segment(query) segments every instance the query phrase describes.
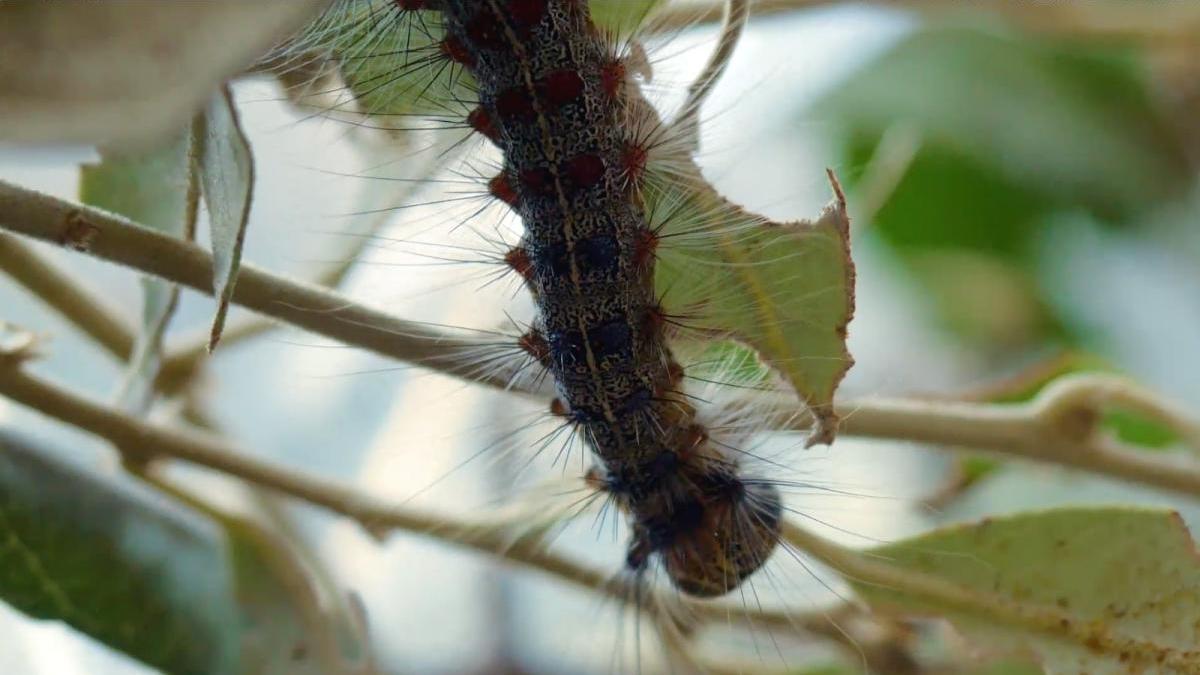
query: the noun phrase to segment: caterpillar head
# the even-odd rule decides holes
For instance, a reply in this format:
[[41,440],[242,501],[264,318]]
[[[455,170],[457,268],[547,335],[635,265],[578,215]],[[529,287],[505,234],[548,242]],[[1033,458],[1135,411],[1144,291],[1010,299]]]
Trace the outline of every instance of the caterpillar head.
[[778,490],[772,485],[759,483],[747,484],[735,476],[726,475],[713,478],[719,489],[706,490],[697,498],[675,503],[668,516],[646,520],[637,527],[626,563],[636,569],[644,568],[651,553],[658,555],[672,584],[683,593],[698,597],[716,597],[734,590],[768,560],[779,542],[782,504]]

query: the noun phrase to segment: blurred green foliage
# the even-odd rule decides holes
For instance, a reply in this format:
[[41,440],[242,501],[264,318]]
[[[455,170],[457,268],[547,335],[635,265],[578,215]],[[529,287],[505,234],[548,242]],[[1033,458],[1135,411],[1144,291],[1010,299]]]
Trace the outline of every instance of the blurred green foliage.
[[1158,205],[1181,197],[1195,174],[1166,111],[1155,98],[1144,67],[1132,49],[1018,36],[997,30],[944,28],[915,32],[861,70],[807,113],[833,124],[844,179],[858,197],[877,189],[871,168],[887,134],[901,130],[917,141],[910,161],[900,164],[898,180],[863,226],[890,249],[937,306],[946,327],[977,346],[1016,350],[1048,341],[1076,345],[1087,342],[1081,328],[1051,307],[1036,277],[1040,238],[1055,214],[1081,213],[1104,227],[1137,227]]
[[0,600],[35,618],[61,621],[148,664],[172,673],[205,675],[235,672],[240,650],[237,605],[232,591],[235,579],[228,563],[229,546],[217,528],[195,513],[125,478],[118,480],[54,459],[55,453],[9,433],[0,434]]

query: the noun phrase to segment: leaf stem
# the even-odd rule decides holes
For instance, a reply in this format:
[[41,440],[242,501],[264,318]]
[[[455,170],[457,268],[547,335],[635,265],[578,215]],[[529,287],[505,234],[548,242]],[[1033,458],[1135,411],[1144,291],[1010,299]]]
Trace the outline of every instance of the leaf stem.
[[690,142],[693,147],[699,147],[699,133],[698,124],[700,108],[711,93],[720,77],[725,71],[738,43],[743,35],[746,23],[750,14],[750,0],[723,0],[722,21],[721,33],[714,51],[711,55],[703,70],[689,86],[686,100],[681,108],[677,119],[672,123]]

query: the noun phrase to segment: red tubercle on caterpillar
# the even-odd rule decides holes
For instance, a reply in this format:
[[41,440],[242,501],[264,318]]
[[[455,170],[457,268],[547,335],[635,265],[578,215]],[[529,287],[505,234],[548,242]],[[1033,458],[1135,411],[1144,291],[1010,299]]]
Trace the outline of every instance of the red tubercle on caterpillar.
[[639,268],[643,268],[655,259],[660,240],[660,237],[654,231],[647,229],[642,229],[637,234],[637,238],[634,245],[634,253],[633,260],[635,265]]
[[469,112],[466,121],[470,127],[496,144],[500,138],[500,130],[495,124],[493,117],[484,107],[480,106]]
[[495,20],[487,11],[483,11],[472,18],[465,26],[466,35],[476,47],[495,51],[503,49],[507,46],[501,23]]
[[646,149],[640,145],[630,143],[622,151],[621,158],[623,175],[630,184],[635,184],[640,180],[645,170],[648,159],[648,154]]
[[667,364],[667,375],[673,388],[677,388],[685,375],[684,370],[682,365],[672,360]]
[[575,186],[585,188],[595,185],[604,175],[605,167],[603,160],[596,154],[584,154],[569,159],[565,164],[565,172]]
[[521,247],[514,247],[505,254],[503,259],[505,263],[527,281],[531,280],[533,273],[533,263],[527,251]]
[[557,108],[572,102],[579,98],[584,92],[584,81],[580,74],[574,70],[567,69],[553,72],[543,77],[537,85],[547,103],[553,108]]
[[551,414],[557,417],[564,418],[569,418],[570,412],[568,405],[560,398],[556,397],[551,400],[549,408]]
[[547,0],[508,0],[506,7],[508,16],[518,29],[529,29],[537,25],[545,14],[548,6]]
[[691,455],[693,451],[707,441],[709,437],[707,430],[699,424],[693,424],[683,432],[677,452],[681,459],[685,459]]
[[[604,175],[605,167],[602,158],[593,154],[583,154],[565,161],[560,167],[561,174],[568,180],[570,185],[579,188],[587,188],[597,184]],[[553,173],[545,167],[531,167],[520,172],[519,180],[526,193],[545,197],[554,195],[556,186]]]
[[535,114],[532,102],[526,91],[521,87],[514,87],[498,93],[495,106],[500,119],[506,123],[515,121],[524,122],[532,120]]
[[427,4],[426,0],[393,0],[393,4],[403,11],[412,11],[426,9]]
[[602,89],[608,97],[616,98],[621,94],[625,80],[627,72],[626,66],[622,60],[617,59],[603,65],[600,71],[600,80]]
[[541,332],[535,329],[527,332],[518,339],[518,346],[529,355],[540,363],[544,364],[548,362],[550,355],[550,346]]
[[532,167],[520,171],[519,180],[522,186],[526,189],[528,193],[543,196],[549,196],[554,194],[554,177],[548,169],[541,167]]
[[475,57],[461,40],[453,36],[448,36],[439,43],[439,51],[453,62],[463,65],[469,68],[475,66]]
[[506,172],[502,172],[488,181],[488,190],[491,195],[504,202],[510,206],[515,207],[519,201],[519,196],[512,185]]
[[660,334],[666,322],[666,314],[661,305],[656,304],[647,308],[642,319],[642,328],[646,333],[654,335]]
[[608,484],[606,478],[601,470],[593,466],[584,474],[584,482],[586,486],[598,492],[603,492],[608,490]]

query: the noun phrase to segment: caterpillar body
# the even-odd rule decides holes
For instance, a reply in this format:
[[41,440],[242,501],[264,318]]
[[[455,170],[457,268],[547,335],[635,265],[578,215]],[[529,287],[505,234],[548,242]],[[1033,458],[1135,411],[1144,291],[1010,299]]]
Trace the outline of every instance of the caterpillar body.
[[[815,424],[809,439],[828,443],[836,426],[831,393],[852,361],[845,351],[845,328],[853,309],[853,266],[848,257],[845,205],[841,197],[814,223],[771,223],[726,201],[707,183],[695,161],[698,103],[722,70],[714,65],[733,50],[725,38],[669,123],[644,96],[651,72],[641,47],[596,27],[587,0],[342,0],[277,60],[293,81],[306,79],[304,101],[326,114],[347,111],[356,127],[423,133],[426,123],[464,130],[499,150],[497,169],[466,178],[522,221],[520,241],[498,245],[487,258],[519,276],[537,308],[523,333],[481,344],[478,331],[429,360],[433,366],[454,361],[452,371],[527,388],[529,371],[553,380],[557,396],[549,410],[572,439],[581,439],[597,462],[584,476],[592,494],[618,506],[630,528],[625,565],[639,581],[647,571],[663,571],[675,588],[688,596],[717,597],[738,588],[780,548],[783,505],[779,487],[800,484],[754,475],[743,464],[748,418],[761,430],[762,414],[793,416],[796,400],[781,397],[713,406],[688,383],[729,376],[756,387],[790,386],[808,406]],[[725,366],[711,367],[713,339],[731,338],[755,349],[716,350]],[[332,62],[336,88],[312,92]],[[309,54],[333,56],[311,71],[304,61]],[[625,9],[624,0],[597,0],[596,6]],[[422,122],[401,127],[388,120],[412,117]],[[350,92],[350,99],[323,96],[330,91]],[[453,199],[478,200],[481,192]]]
[[481,105],[467,117],[473,127],[490,137],[502,150],[505,167],[489,184],[492,193],[510,205],[524,221],[525,237],[505,258],[524,276],[540,312],[536,326],[521,339],[521,346],[552,372],[561,400],[562,415],[579,428],[600,463],[588,476],[593,485],[608,492],[630,517],[633,534],[627,554],[627,566],[640,572],[657,556],[674,585],[687,594],[716,597],[733,589],[763,564],[777,543],[781,502],[773,486],[743,482],[736,464],[711,443],[690,402],[679,391],[682,370],[664,339],[664,315],[653,289],[656,238],[639,197],[639,176],[646,152],[625,128],[625,66],[590,20],[587,3],[574,0],[446,0],[440,4],[447,30],[443,51],[474,74]]

